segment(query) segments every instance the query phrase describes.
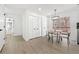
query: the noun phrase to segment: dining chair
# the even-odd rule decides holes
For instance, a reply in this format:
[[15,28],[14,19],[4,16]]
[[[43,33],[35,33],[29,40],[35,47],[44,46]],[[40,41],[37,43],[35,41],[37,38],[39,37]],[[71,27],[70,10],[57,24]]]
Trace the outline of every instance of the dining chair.
[[60,38],[61,36],[61,41],[64,40],[65,37],[67,40],[67,44],[69,48],[70,40],[70,32],[61,32]]

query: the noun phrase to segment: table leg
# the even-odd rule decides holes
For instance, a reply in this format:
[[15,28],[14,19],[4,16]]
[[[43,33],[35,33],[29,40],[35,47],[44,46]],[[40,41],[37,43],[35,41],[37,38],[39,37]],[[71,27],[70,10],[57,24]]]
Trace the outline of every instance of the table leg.
[[57,43],[59,43],[58,32],[57,34]]
[[52,42],[53,44],[53,33],[51,38]]
[[69,39],[70,33],[68,33],[67,42],[69,48],[70,40]]
[[69,37],[67,37],[67,40],[68,48],[70,43]]

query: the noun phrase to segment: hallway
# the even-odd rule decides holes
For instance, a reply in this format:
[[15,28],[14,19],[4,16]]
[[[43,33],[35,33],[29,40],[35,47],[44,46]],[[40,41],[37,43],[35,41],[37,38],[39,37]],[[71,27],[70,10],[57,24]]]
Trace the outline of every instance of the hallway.
[[69,49],[66,45],[66,47],[59,45],[55,44],[55,41],[53,44],[50,42],[48,42],[46,37],[41,37],[36,39],[32,39],[32,40],[26,42],[26,40],[25,42],[21,36],[14,36],[8,35],[6,41],[5,46],[3,48],[2,52],[0,53],[5,54],[22,54],[33,53],[33,54],[37,53],[37,54],[41,53],[45,54],[46,53],[50,53],[48,54],[53,53],[53,54],[58,53],[79,53],[79,47],[77,46],[70,46]]

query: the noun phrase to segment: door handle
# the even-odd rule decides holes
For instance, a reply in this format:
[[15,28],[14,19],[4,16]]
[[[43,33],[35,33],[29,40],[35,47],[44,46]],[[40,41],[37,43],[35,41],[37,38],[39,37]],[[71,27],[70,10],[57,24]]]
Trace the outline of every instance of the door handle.
[[3,30],[1,29],[0,29],[1,32]]

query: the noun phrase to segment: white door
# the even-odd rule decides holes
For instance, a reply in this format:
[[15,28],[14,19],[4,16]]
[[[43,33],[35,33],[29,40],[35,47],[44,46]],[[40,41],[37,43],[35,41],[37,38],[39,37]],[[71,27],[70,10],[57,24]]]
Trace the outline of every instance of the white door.
[[40,26],[40,20],[38,16],[36,16],[35,18],[34,16],[33,23],[33,33],[34,35],[32,36],[37,37],[42,36],[40,35],[41,31],[40,28],[41,24]]
[[30,33],[32,38],[33,38],[41,36],[41,30],[40,27],[41,29],[40,25],[41,27],[40,22],[41,21],[38,16],[30,16]]
[[4,43],[4,39],[5,33],[4,24],[4,20],[1,16],[0,19],[0,51]]

